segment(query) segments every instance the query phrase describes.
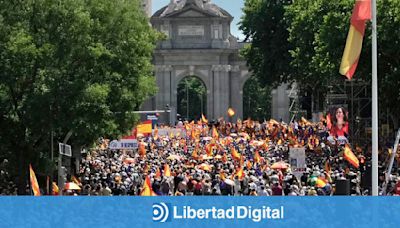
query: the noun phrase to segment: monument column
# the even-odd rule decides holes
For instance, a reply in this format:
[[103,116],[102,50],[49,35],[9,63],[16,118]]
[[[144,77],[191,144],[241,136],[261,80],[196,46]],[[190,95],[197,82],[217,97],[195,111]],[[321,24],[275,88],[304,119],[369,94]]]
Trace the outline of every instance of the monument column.
[[217,119],[221,117],[227,118],[226,112],[229,106],[230,102],[229,93],[230,89],[229,74],[231,67],[230,65],[213,65],[212,68],[213,75],[212,76],[212,98],[211,96],[212,101],[213,111],[210,117],[213,119]]
[[172,69],[173,69],[171,65],[156,65],[156,83],[159,90],[156,96],[156,110],[165,110],[167,103],[171,109],[171,113],[162,113],[160,116],[160,123],[174,123],[173,113],[177,111],[173,107],[177,107],[173,105],[174,78],[172,74]]
[[235,115],[230,119],[228,117],[228,121],[229,120],[236,122],[239,117],[242,118],[242,99],[243,97],[241,85],[241,80],[240,69],[238,65],[234,65],[236,66],[232,66],[230,73],[230,91],[229,98],[230,102],[229,104],[231,108],[235,111]]

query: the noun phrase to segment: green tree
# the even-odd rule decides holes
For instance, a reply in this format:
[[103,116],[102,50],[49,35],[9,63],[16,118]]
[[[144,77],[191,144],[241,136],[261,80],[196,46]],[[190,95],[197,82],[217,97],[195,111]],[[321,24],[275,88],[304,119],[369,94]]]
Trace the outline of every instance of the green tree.
[[243,108],[244,112],[243,118],[245,119],[250,118],[254,120],[258,120],[261,121],[265,120],[270,119],[271,113],[271,87],[267,86],[262,86],[257,77],[253,76],[247,80],[244,86],[243,91],[244,92],[243,97]]
[[[263,82],[269,81],[276,84],[285,81],[291,82],[296,81],[302,90],[311,92],[312,104],[325,95],[329,85],[341,83],[346,79],[338,73],[350,23],[350,17],[354,6],[355,0],[340,0],[336,1],[322,0],[309,1],[309,0],[284,1],[246,0],[241,24],[241,28],[253,44],[244,51],[244,55],[251,69],[259,79],[269,78]],[[398,104],[400,100],[399,58],[400,50],[399,40],[400,32],[400,0],[381,0],[377,2],[378,12],[377,17],[378,25],[378,70],[380,111],[388,112],[394,127],[398,127],[400,107]],[[363,47],[355,77],[369,81],[371,77],[371,30],[369,22],[364,37]],[[277,34],[276,29],[283,30]],[[313,112],[316,107],[312,107]]]
[[[288,6],[286,14],[290,21],[290,25],[289,29],[290,33],[289,40],[294,47],[291,51],[293,58],[291,66],[294,67],[300,66],[301,69],[298,74],[294,74],[293,79],[304,85],[311,84],[314,90],[324,91],[329,84],[341,83],[346,77],[339,75],[338,71],[344,48],[348,30],[350,25],[350,18],[354,4],[354,0],[342,0],[333,2],[328,0],[319,0],[313,1],[299,0]],[[400,94],[400,80],[398,68],[399,60],[396,56],[400,54],[399,38],[400,32],[400,0],[383,0],[377,2],[378,12],[378,70],[380,110],[387,111],[392,118],[393,126],[397,129],[400,109],[397,104],[400,100],[398,94]],[[371,80],[371,28],[369,22],[364,37],[363,47],[358,66],[354,78],[361,78],[368,81]]]
[[53,162],[49,161],[50,133],[53,129],[55,141],[62,141],[67,132],[74,131],[69,143],[76,148],[93,142],[101,136],[117,136],[126,132],[134,124],[136,116],[128,112],[137,110],[146,98],[156,92],[151,63],[152,53],[159,35],[149,25],[147,18],[141,10],[139,0],[69,0],[65,1],[37,0],[18,1],[0,1],[0,127],[7,130],[0,131],[0,137],[2,144],[2,153],[15,164],[14,169],[9,171],[18,177],[19,194],[23,193],[27,182],[28,164],[32,162],[38,173],[48,173],[52,171]]
[[288,50],[290,50],[290,44],[288,40],[289,33],[287,29],[287,21],[285,17],[285,6],[290,5],[292,0],[279,0],[275,1],[263,0],[246,0],[243,10],[244,14],[241,19],[239,28],[242,30],[247,39],[251,40],[251,45],[249,45],[242,51],[242,55],[246,58],[248,66],[255,76],[259,79],[260,83],[277,85],[281,82],[286,81],[291,72],[288,66],[291,60]]
[[180,81],[178,85],[177,93],[178,105],[178,112],[183,118],[187,118],[190,120],[198,120],[201,118],[201,114],[207,115],[206,111],[207,109],[207,97],[206,88],[202,81],[198,78],[194,76],[189,76]]

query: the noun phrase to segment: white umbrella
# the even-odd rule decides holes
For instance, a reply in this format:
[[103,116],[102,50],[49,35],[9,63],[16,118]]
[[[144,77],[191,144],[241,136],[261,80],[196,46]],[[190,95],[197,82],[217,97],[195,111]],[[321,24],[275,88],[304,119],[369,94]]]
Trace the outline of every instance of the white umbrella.
[[234,186],[234,181],[230,179],[225,179],[224,182],[229,185]]

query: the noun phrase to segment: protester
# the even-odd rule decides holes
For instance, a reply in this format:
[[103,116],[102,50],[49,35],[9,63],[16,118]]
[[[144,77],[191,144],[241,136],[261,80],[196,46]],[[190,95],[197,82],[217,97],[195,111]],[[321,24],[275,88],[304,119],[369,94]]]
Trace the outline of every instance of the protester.
[[[330,142],[326,139],[330,132],[324,119],[317,123],[311,123],[303,119],[287,124],[273,120],[261,122],[247,120],[234,123],[228,122],[221,119],[212,125],[202,122],[196,124],[185,122],[181,124],[179,134],[173,134],[145,136],[137,138],[142,148],[131,150],[110,150],[104,146],[93,149],[82,159],[80,171],[77,175],[83,188],[81,195],[143,195],[146,177],[150,177],[152,191],[158,195],[192,196],[209,195],[225,195],[280,196],[284,195],[295,196],[326,196],[335,194],[335,181],[344,179],[351,181],[351,195],[362,195],[369,189],[361,185],[364,163],[357,167],[358,158],[364,162],[370,160],[370,153],[356,150],[347,145],[355,157],[349,156],[348,152],[344,153],[345,147],[339,143]],[[294,175],[290,167],[288,151],[293,147],[304,147],[306,151],[306,170],[298,176]],[[342,126],[346,121],[343,108],[337,108],[334,122],[340,131],[347,132]],[[395,175],[390,180],[396,180],[389,194],[399,194],[400,184]],[[287,167],[274,168],[274,164],[280,162]]]

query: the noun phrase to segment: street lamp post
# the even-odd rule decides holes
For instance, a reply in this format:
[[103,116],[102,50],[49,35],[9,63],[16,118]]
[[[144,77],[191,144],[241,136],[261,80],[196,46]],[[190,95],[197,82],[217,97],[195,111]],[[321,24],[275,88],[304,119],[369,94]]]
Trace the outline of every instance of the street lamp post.
[[200,96],[201,106],[201,113],[204,113],[203,108],[203,95],[201,92]]
[[188,90],[189,92],[188,87],[188,82],[189,81],[185,80],[186,84],[186,93],[187,107],[186,107],[187,109],[186,114],[186,118],[189,119],[189,95]]

